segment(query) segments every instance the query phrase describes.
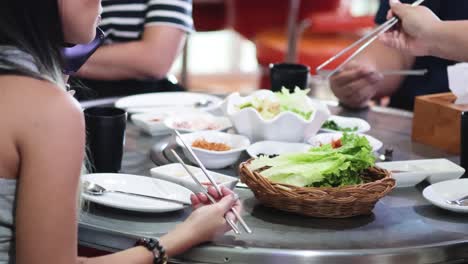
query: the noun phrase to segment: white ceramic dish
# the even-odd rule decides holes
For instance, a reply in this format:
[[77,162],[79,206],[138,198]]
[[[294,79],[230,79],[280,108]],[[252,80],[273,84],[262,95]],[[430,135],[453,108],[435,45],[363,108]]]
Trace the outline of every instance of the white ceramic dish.
[[[332,115],[328,120],[329,121],[333,121],[339,126],[343,128],[357,128],[357,130],[352,132],[360,133],[364,133],[369,131],[371,128],[370,124],[366,121],[362,119],[358,118],[343,117],[341,116]],[[339,131],[333,130],[325,128],[321,128],[322,131],[329,132],[341,132]]]
[[382,168],[392,171],[399,171],[392,173],[397,182],[397,187],[410,187],[415,185],[426,179],[432,184],[444,181],[458,179],[464,174],[465,170],[461,167],[447,159],[428,159],[424,160],[415,160],[377,163],[376,165]]
[[[339,132],[334,132],[336,133],[324,133],[316,135],[308,140],[308,143],[312,145],[313,146],[320,146],[322,145],[331,143],[332,141],[340,139],[342,137],[343,133]],[[365,136],[368,140],[373,149],[373,151],[377,151],[382,148],[383,144],[382,142],[375,138],[369,135],[364,134],[360,134],[361,136]]]
[[225,117],[220,117],[212,115],[208,113],[194,113],[177,115],[173,115],[164,120],[164,125],[171,130],[177,129],[180,132],[188,133],[207,130],[210,131],[224,131],[233,126],[232,125],[229,119]]
[[468,206],[451,205],[446,202],[448,200],[455,200],[468,195],[468,179],[457,179],[455,180],[445,181],[434,184],[427,187],[423,190],[423,196],[430,202],[437,207],[455,212],[464,213],[468,213]]
[[[136,95],[120,98],[115,104],[116,107],[126,109],[126,111],[130,113],[153,112],[161,108],[173,107],[177,108],[186,107],[204,111],[211,111],[219,107],[222,102],[222,99],[218,97],[210,95],[198,93],[182,92],[161,92],[159,93],[152,93]],[[208,105],[196,108],[195,105],[200,102],[207,102],[211,102]]]
[[308,144],[273,141],[261,141],[253,144],[247,148],[247,152],[252,158],[256,158],[259,154],[272,155],[279,155],[288,153],[305,152],[309,150],[312,146]]
[[[89,181],[100,185],[107,189],[111,189],[150,195],[159,196],[190,202],[190,197],[191,191],[177,184],[154,178],[127,174],[103,173],[98,174],[90,174],[82,176],[82,181]],[[106,193],[101,196],[95,196],[82,193],[83,199],[107,206],[132,211],[159,213],[179,210],[184,208],[183,205],[159,200],[116,193]]]
[[[192,113],[196,110],[188,108],[178,108],[180,109],[172,108],[161,108],[156,111],[145,113],[140,113],[131,115],[131,119],[136,126],[146,133],[154,136],[161,135],[170,134],[172,130],[167,127],[164,123],[166,119],[172,116],[182,115],[185,114]],[[204,112],[199,111],[203,114]]]
[[[200,192],[200,188],[193,180],[180,163],[174,163],[166,165],[153,168],[150,171],[153,177],[176,183],[181,185],[195,192]],[[234,189],[239,180],[240,179],[236,178],[222,174],[210,171],[208,172],[220,186],[224,186],[230,189]],[[200,168],[188,165],[189,169],[199,181],[203,184],[207,186],[211,185],[209,181],[205,175]]]
[[[181,135],[185,143],[191,146],[194,141],[200,139],[204,139],[209,142],[222,143],[226,144],[232,148],[228,151],[212,151],[194,147],[192,148],[194,152],[206,168],[211,169],[219,169],[224,168],[233,164],[238,160],[242,152],[251,144],[247,137],[239,135],[235,135],[222,132],[212,131],[201,131]],[[196,164],[195,160],[192,157],[178,137],[176,138],[177,143],[183,150],[185,155],[192,163]]]
[[234,93],[227,97],[223,103],[222,107],[225,115],[229,117],[234,127],[238,133],[247,136],[253,142],[268,140],[292,142],[303,142],[308,138],[316,134],[320,129],[322,125],[329,117],[330,113],[326,105],[320,101],[307,98],[309,104],[315,109],[309,120],[306,120],[300,116],[292,112],[283,112],[270,120],[266,120],[262,118],[258,111],[252,108],[247,108],[240,110],[238,106],[242,104],[250,101],[254,98],[275,98],[274,93],[268,90],[260,90],[247,97],[241,97],[238,93]]

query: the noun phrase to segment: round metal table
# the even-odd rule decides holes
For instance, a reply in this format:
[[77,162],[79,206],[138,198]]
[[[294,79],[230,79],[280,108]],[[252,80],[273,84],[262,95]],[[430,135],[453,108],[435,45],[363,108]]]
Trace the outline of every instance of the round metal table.
[[[377,203],[372,215],[343,219],[318,219],[289,214],[262,206],[248,189],[235,188],[244,204],[243,216],[255,234],[243,234],[239,236],[229,233],[212,243],[199,246],[173,259],[172,263],[369,263],[463,263],[468,260],[468,215],[451,213],[434,207],[423,198],[421,192],[427,184],[423,183],[415,187],[397,189]],[[96,205],[92,205],[81,213],[79,227],[79,243],[83,245],[111,251],[120,250],[132,246],[134,238],[142,235],[157,237],[167,232],[187,217],[190,210],[161,214],[148,214],[129,212]],[[433,158],[448,158],[458,163],[458,158],[433,148],[412,142],[410,137],[412,117],[410,113],[378,108],[360,112],[352,112],[333,106],[332,111],[341,115],[359,117],[368,120],[372,127],[370,134],[383,141],[385,146],[394,148],[394,160]],[[126,143],[122,172],[149,176],[149,169],[156,166],[150,159],[150,149],[163,138],[147,136],[130,123],[127,128]],[[231,175],[237,175],[236,166],[218,171]]]

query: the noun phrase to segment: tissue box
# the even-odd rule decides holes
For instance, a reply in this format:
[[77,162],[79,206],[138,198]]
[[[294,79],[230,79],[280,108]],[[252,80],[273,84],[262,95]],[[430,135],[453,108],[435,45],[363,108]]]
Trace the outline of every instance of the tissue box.
[[415,102],[412,135],[413,141],[436,147],[453,154],[459,154],[460,149],[461,112],[468,111],[468,105],[458,105],[454,104],[456,97],[453,93],[441,93],[416,97]]

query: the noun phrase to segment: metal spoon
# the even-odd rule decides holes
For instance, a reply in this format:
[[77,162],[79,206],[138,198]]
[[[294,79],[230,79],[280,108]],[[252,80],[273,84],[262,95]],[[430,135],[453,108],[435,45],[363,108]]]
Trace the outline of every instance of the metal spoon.
[[92,195],[98,196],[103,195],[106,193],[119,193],[134,196],[148,198],[174,203],[181,204],[185,206],[191,206],[191,203],[190,203],[183,201],[172,199],[161,197],[147,195],[135,193],[127,192],[116,190],[111,190],[104,188],[104,187],[94,183],[87,181],[86,180],[83,184],[83,189],[85,193]]
[[201,99],[198,101],[193,103],[187,104],[158,104],[156,105],[152,104],[144,105],[140,105],[132,107],[128,107],[128,109],[137,110],[142,110],[150,108],[170,107],[184,107],[203,108],[213,104],[213,101],[205,99]]
[[464,206],[468,206],[468,195],[466,196],[465,196],[461,198],[454,200],[446,200],[446,203],[453,205]]

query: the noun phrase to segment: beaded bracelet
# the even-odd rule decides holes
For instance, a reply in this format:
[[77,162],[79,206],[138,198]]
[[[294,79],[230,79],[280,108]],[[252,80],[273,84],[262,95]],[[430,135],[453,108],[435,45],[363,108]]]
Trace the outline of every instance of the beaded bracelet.
[[150,238],[141,238],[136,242],[135,246],[142,246],[146,248],[153,253],[154,257],[154,264],[166,264],[168,260],[165,250],[159,242],[159,240],[157,240]]

